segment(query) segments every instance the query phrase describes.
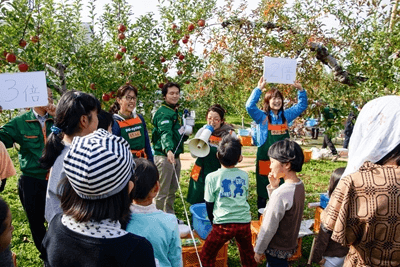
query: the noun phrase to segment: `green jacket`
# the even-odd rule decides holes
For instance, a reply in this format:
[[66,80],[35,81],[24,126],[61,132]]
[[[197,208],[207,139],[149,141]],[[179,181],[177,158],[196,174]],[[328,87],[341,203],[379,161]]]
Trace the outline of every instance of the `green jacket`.
[[0,139],[5,145],[8,148],[12,147],[14,143],[20,144],[20,148],[18,152],[18,156],[21,170],[23,175],[29,176],[44,180],[46,177],[48,170],[40,168],[38,160],[42,155],[42,153],[47,137],[50,133],[50,128],[53,124],[53,119],[50,115],[46,122],[46,129],[42,129],[40,123],[36,117],[32,110],[16,117],[0,128]]
[[[181,135],[179,134],[179,130],[182,125],[182,113],[173,107],[169,105],[164,102],[160,108],[156,112],[153,117],[152,122],[154,126],[152,133],[152,138],[153,148],[155,152],[154,155],[161,155],[166,156],[169,149],[174,153],[178,144],[181,139]],[[185,135],[182,140],[176,152],[175,157],[178,158],[179,154],[183,153],[183,143],[189,138]]]

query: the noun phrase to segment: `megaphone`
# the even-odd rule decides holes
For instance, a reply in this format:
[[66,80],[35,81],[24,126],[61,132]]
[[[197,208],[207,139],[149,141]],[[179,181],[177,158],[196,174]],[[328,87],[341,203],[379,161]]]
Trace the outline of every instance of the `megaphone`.
[[210,147],[209,146],[208,141],[214,129],[211,125],[205,125],[196,133],[195,138],[192,139],[189,143],[189,149],[192,155],[196,156],[197,157],[204,157],[208,155],[210,151]]

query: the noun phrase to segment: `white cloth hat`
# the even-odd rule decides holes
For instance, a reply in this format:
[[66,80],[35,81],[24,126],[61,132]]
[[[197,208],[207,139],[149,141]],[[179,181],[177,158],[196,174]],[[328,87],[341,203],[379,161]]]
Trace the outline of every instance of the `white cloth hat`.
[[357,171],[361,167],[364,162],[368,161],[375,163],[379,161],[396,147],[400,142],[400,96],[385,96],[373,100],[367,103],[362,109],[356,121],[353,132],[350,139],[349,148],[348,164],[342,177],[346,176]]
[[70,183],[75,192],[83,199],[103,199],[116,194],[122,190],[126,185],[134,172],[134,162],[128,142],[123,138],[111,134],[103,129],[99,129],[91,134],[81,137],[74,138],[69,151],[64,159],[64,168]]

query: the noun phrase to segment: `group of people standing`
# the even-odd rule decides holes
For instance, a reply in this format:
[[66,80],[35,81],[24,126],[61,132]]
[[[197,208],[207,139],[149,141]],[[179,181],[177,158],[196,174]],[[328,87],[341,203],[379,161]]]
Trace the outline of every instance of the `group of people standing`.
[[[22,174],[18,184],[18,192],[29,222],[34,241],[46,266],[183,266],[177,218],[174,214],[175,194],[178,188],[181,166],[179,157],[190,134],[184,124],[182,114],[179,109],[180,85],[169,82],[161,89],[164,101],[152,118],[153,129],[150,141],[144,117],[136,112],[138,90],[128,83],[118,89],[115,102],[108,113],[101,110],[100,102],[93,95],[77,91],[70,91],[62,95],[56,109],[49,93],[49,106],[36,107],[12,120],[0,128],[0,139],[7,148],[19,143],[19,160]],[[262,76],[246,103],[246,109],[256,124],[255,136],[257,151],[256,164],[257,208],[264,208],[263,221],[255,247],[251,242],[248,174],[234,167],[242,160],[240,142],[236,137],[233,126],[225,122],[226,109],[216,103],[207,110],[206,121],[214,129],[209,140],[210,152],[204,157],[197,158],[191,173],[187,200],[192,204],[205,202],[208,216],[213,226],[201,253],[202,266],[214,266],[216,254],[226,241],[236,237],[243,266],[256,266],[266,256],[268,266],[288,266],[287,260],[296,250],[298,233],[303,213],[305,197],[304,183],[295,175],[303,168],[304,156],[300,146],[289,138],[288,124],[298,117],[307,107],[307,95],[300,82],[293,85],[298,91],[298,103],[284,110],[284,97],[278,89],[266,91],[261,110],[257,105],[267,84]],[[385,97],[372,102],[357,121],[350,144],[349,164],[323,216],[321,229],[341,245],[351,246],[345,265],[398,265],[400,261],[396,253],[398,240],[396,230],[397,220],[396,213],[397,199],[399,171],[400,137],[397,130],[387,130],[397,125],[400,110],[399,97]],[[0,239],[12,234],[11,215],[6,204],[0,201]],[[356,199],[369,198],[375,194],[377,211],[368,205],[372,200],[356,205]],[[6,253],[9,242],[0,243],[0,253]],[[384,253],[369,249],[375,244],[388,251]],[[380,124],[387,124],[386,130],[376,130],[378,119]],[[376,110],[376,120],[371,119],[370,110]],[[15,173],[8,169],[5,178]],[[373,138],[366,135],[365,131],[373,133]],[[361,160],[357,152],[365,152]],[[337,217],[350,218],[352,223]],[[50,224],[46,233],[45,220]],[[368,121],[360,126],[359,120]]]

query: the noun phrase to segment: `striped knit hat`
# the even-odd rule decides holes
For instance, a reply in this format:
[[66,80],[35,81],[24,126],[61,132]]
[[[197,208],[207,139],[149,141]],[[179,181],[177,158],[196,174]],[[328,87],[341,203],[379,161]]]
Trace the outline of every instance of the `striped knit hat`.
[[69,151],[64,159],[64,168],[70,183],[75,192],[83,199],[103,199],[116,194],[124,188],[130,179],[134,172],[134,163],[128,142],[121,137],[116,136],[103,129],[99,129],[92,133],[83,137],[75,137]]

